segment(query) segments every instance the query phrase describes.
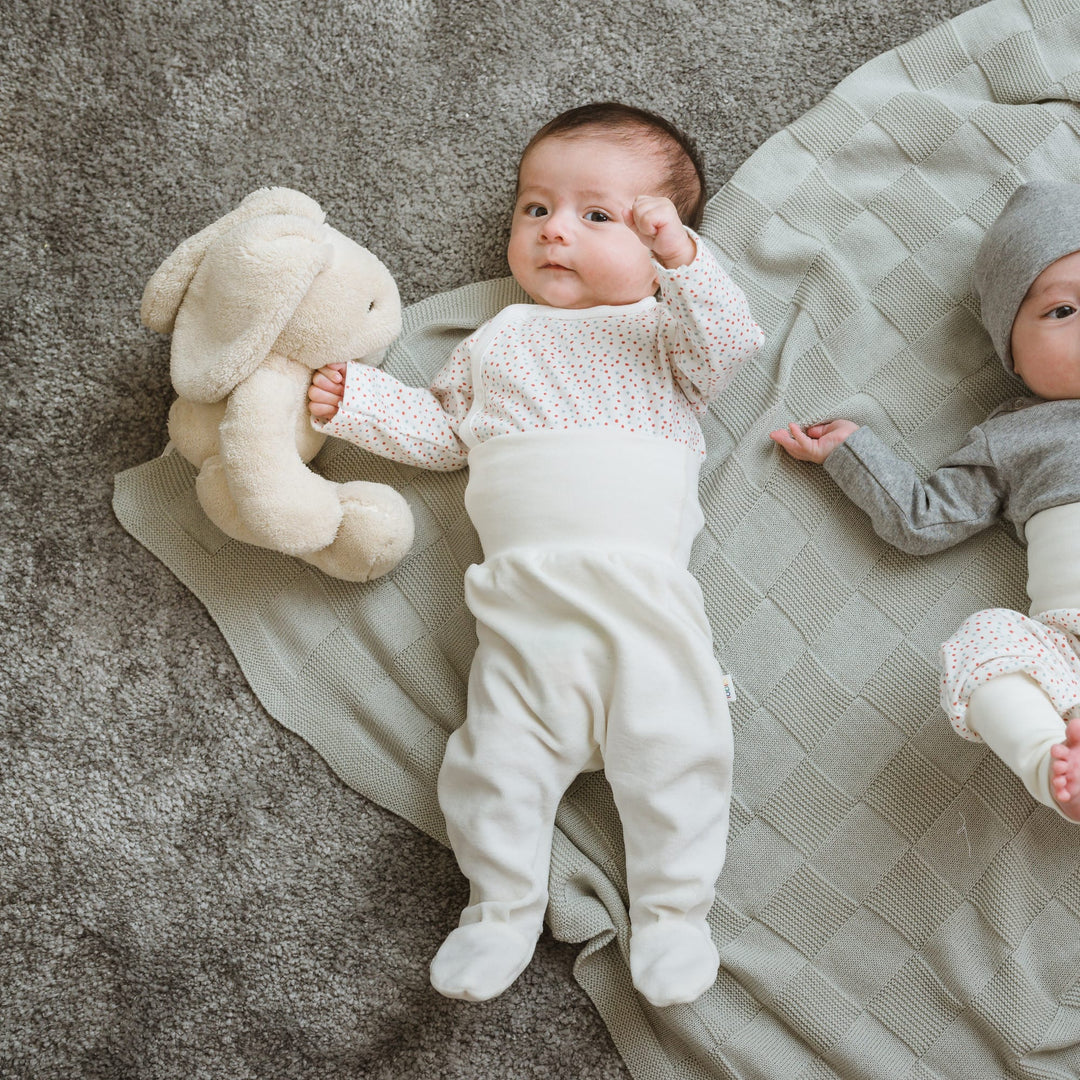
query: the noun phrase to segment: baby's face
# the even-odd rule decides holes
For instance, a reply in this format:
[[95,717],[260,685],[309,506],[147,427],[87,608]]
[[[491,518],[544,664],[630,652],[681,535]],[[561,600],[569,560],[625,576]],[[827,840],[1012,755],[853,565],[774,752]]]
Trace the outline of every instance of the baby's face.
[[539,141],[521,163],[519,189],[508,248],[508,262],[515,279],[536,303],[565,308],[630,304],[652,295],[657,285],[649,251],[626,222],[626,215],[638,195],[659,193],[663,174],[660,163],[648,149],[587,133],[570,137],[554,136]]
[[1080,250],[1055,261],[1036,278],[1020,306],[1011,331],[1011,346],[1015,371],[1036,395],[1049,400],[1080,399]]

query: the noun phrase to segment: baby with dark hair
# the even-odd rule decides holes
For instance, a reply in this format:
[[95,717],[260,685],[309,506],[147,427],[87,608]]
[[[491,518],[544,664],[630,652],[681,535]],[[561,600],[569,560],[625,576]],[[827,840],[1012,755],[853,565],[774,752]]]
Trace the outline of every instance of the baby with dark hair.
[[644,145],[652,151],[663,170],[659,192],[671,200],[682,222],[691,229],[699,229],[707,199],[704,171],[696,148],[688,137],[676,126],[657,114],[616,102],[600,102],[577,107],[560,114],[543,126],[533,135],[522,154],[519,173],[520,190],[520,168],[535,145],[546,139],[579,135],[597,135],[639,150]]
[[1008,401],[970,432],[958,450],[924,481],[868,429],[843,420],[775,431],[770,436],[795,458],[821,463],[849,497],[869,514],[877,534],[904,551],[921,555],[951,547],[1005,517],[1027,548],[1029,615],[1000,608],[975,613],[942,647],[941,703],[958,735],[985,743],[1020,777],[1032,796],[1073,822],[1080,821],[1080,358],[1080,184],[1040,182],[1020,186],[982,240],[972,277],[985,325],[1006,368],[1020,377],[1034,395]]
[[446,996],[482,1001],[504,991],[527,965],[542,927],[556,807],[577,774],[604,767],[623,823],[631,925],[630,966],[635,987],[656,1006],[694,1000],[715,980],[719,958],[706,921],[724,858],[730,799],[732,741],[724,678],[717,664],[700,587],[687,569],[691,545],[704,521],[696,493],[705,442],[697,419],[763,341],[744,298],[695,232],[705,195],[699,163],[686,137],[654,113],[604,102],[565,113],[539,131],[522,156],[508,251],[510,271],[533,303],[512,304],[462,342],[428,389],[412,388],[363,363],[324,369],[314,376],[308,404],[315,423],[390,459],[437,470],[471,469],[465,501],[485,558],[466,572],[466,600],[477,621],[478,648],[471,668],[466,721],[449,739],[437,786],[450,841],[471,888],[468,906],[431,963],[431,983]]

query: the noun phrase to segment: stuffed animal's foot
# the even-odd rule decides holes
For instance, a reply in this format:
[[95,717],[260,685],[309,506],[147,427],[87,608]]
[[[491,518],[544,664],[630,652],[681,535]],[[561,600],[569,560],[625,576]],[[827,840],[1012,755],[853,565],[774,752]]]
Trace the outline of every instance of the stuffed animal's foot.
[[342,514],[334,540],[327,547],[305,553],[300,556],[330,575],[344,580],[367,581],[387,573],[399,563],[411,547],[414,536],[414,524],[411,510],[403,496],[387,485],[362,481],[354,481],[340,485],[338,492]]
[[440,993],[447,997],[477,1002],[489,1000],[508,988],[529,963],[535,949],[536,938],[524,936],[504,923],[479,922],[457,928],[449,934],[431,962],[430,969],[431,985]]
[[630,945],[630,966],[634,987],[653,1005],[659,1007],[694,1001],[714,983],[719,969],[719,957],[706,925],[679,919],[667,919],[633,930]]

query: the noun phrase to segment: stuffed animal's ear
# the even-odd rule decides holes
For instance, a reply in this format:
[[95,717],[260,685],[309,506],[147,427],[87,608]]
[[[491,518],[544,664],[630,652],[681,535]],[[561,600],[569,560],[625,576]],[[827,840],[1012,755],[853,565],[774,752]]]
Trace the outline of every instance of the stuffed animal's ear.
[[325,226],[303,217],[275,215],[248,220],[218,239],[202,257],[174,322],[171,355],[171,377],[178,394],[203,403],[220,400],[262,363],[317,276],[333,262],[334,251]]
[[186,292],[202,260],[213,244],[235,227],[255,217],[274,214],[302,217],[320,224],[324,221],[325,215],[317,203],[302,193],[288,188],[263,188],[251,193],[231,212],[179,245],[154,273],[144,289],[141,305],[142,323],[155,332],[167,334],[172,332],[175,319]]

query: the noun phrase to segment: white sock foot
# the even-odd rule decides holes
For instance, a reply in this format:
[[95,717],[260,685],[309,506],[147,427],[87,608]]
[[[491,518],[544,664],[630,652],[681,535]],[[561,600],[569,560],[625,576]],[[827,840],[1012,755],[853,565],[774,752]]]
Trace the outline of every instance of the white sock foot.
[[695,1001],[715,982],[719,966],[718,952],[705,925],[678,919],[669,919],[653,923],[632,932],[630,944],[630,966],[634,986],[653,1005],[659,1007]]
[[479,922],[459,927],[449,934],[437,952],[430,965],[430,981],[435,990],[446,997],[477,1002],[489,1000],[509,987],[528,964],[535,950],[536,936],[530,939],[503,923]]

